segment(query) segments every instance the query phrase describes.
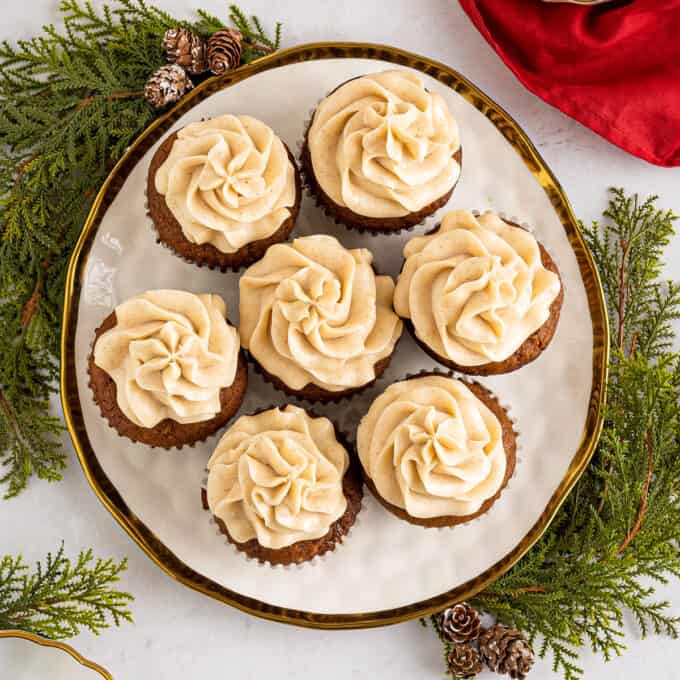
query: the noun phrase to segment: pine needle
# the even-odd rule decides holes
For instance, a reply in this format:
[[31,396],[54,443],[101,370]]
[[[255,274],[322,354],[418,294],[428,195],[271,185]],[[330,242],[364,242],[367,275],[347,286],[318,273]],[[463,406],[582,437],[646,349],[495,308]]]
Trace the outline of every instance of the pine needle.
[[614,189],[604,223],[582,227],[602,277],[612,329],[612,354],[604,432],[592,462],[543,538],[513,569],[474,599],[473,604],[506,624],[518,627],[537,643],[539,656],[552,656],[553,668],[567,680],[580,680],[584,672],[577,662],[579,648],[587,646],[607,660],[624,653],[624,612],[631,612],[641,635],[662,634],[678,637],[680,620],[668,614],[669,603],[655,598],[655,588],[641,585],[644,579],[663,583],[680,573],[680,553],[676,544],[680,533],[680,355],[672,349],[678,344],[673,325],[680,313],[679,286],[660,280],[663,251],[673,233],[674,213],[657,209],[655,196],[641,202],[636,195],[629,197],[620,189]]
[[117,590],[115,586],[120,580],[120,574],[127,569],[126,559],[119,562],[109,559],[95,559],[91,550],[81,552],[73,562],[64,556],[63,544],[55,554],[48,554],[45,560],[36,564],[32,571],[20,556],[7,555],[0,559],[0,630],[17,629],[54,639],[62,639],[75,636],[84,629],[96,634],[113,625],[118,626],[125,621],[132,622],[132,616],[128,606],[133,599],[130,594]]
[[[32,474],[49,481],[59,480],[66,460],[59,441],[60,421],[48,415],[48,401],[58,375],[60,323],[66,265],[98,188],[128,146],[158,114],[143,98],[144,85],[149,75],[166,62],[161,39],[168,28],[178,26],[211,31],[224,26],[220,20],[201,10],[196,25],[182,21],[142,0],[119,0],[96,11],[88,1],[60,0],[64,29],[48,25],[40,36],[14,44],[0,42],[0,302],[0,483],[7,498],[22,491]],[[257,57],[279,44],[280,30],[278,24],[273,41],[267,37],[259,19],[248,20],[242,11],[232,5],[229,12],[241,25],[248,24],[242,61]]]

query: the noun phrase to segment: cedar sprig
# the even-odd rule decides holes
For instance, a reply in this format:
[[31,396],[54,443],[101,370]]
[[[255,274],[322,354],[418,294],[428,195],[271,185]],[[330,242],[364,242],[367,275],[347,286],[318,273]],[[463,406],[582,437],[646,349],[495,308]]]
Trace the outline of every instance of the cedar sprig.
[[586,645],[607,660],[624,652],[624,613],[631,613],[642,636],[653,633],[678,637],[680,620],[668,614],[669,603],[656,597],[654,583],[666,583],[669,578],[680,576],[680,551],[676,542],[680,533],[680,358],[673,324],[680,314],[680,290],[678,285],[661,280],[663,250],[672,235],[676,215],[656,208],[656,197],[642,201],[615,188],[603,224],[581,225],[598,267],[606,296],[612,332],[610,372],[604,431],[591,464],[538,544],[508,573],[472,600],[476,607],[526,632],[541,657],[552,655],[553,668],[568,680],[578,680],[584,671],[578,664],[578,649]]
[[[58,374],[60,324],[66,267],[96,192],[111,168],[132,142],[158,114],[143,98],[144,83],[150,74],[166,62],[161,43],[165,31],[173,26],[197,27],[141,0],[118,0],[95,10],[90,2],[60,0],[63,28],[47,25],[40,36],[13,44],[0,42],[0,485],[4,485],[5,496],[15,496],[33,474],[50,481],[59,480],[66,460],[59,443],[60,421],[48,415],[48,405]],[[251,34],[267,46],[278,45],[280,30],[272,41],[266,38],[260,21],[254,19]],[[247,61],[257,53],[254,47],[241,58]]]
[[81,551],[74,561],[65,557],[63,544],[55,554],[49,554],[31,570],[21,556],[6,555],[0,561],[0,630],[17,629],[55,639],[71,638],[84,629],[97,634],[113,625],[118,626],[125,622],[133,622],[129,606],[134,597],[117,589],[121,574],[128,567],[125,559],[119,562],[112,559],[95,559],[91,550]]
[[66,457],[61,446],[60,435],[62,431],[61,419],[48,415],[48,401],[40,398],[16,398],[10,403],[0,391],[0,464],[6,471],[0,478],[0,484],[6,485],[6,497],[16,496],[26,485],[29,478],[33,475],[47,481],[58,481],[66,465]]
[[[279,49],[281,40],[282,24],[278,21],[275,26],[273,39],[269,37],[263,26],[259,17],[254,14],[250,19],[237,5],[231,4],[229,8],[229,22],[231,26],[239,30],[243,37],[241,59],[243,63],[248,63],[252,60],[275,51]],[[221,19],[211,13],[201,9],[196,11],[200,18],[194,29],[201,34],[208,36],[228,26]]]

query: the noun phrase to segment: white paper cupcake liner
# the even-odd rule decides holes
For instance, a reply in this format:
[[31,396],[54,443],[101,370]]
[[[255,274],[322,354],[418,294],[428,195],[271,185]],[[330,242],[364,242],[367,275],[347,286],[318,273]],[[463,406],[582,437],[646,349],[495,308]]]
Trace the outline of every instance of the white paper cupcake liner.
[[[515,437],[515,465],[512,473],[505,484],[501,489],[498,497],[487,511],[478,516],[467,521],[450,526],[437,527],[431,526],[414,525],[426,530],[451,531],[471,525],[483,519],[486,514],[493,511],[496,506],[501,503],[517,476],[522,460],[523,453],[521,436],[517,425],[518,419],[513,415],[511,403],[501,399],[496,391],[492,390],[481,381],[469,376],[457,374],[451,370],[443,370],[439,368],[432,369],[424,369],[415,373],[408,373],[402,378],[392,381],[392,384],[430,375],[436,375],[451,378],[467,385],[477,384],[487,389],[505,412],[512,426],[512,430]],[[381,506],[381,510],[390,514],[398,521],[407,522],[385,508]],[[358,453],[355,439],[352,443]],[[367,489],[370,494],[374,495],[371,490]]]
[[[201,444],[219,435],[224,428],[229,426],[236,416],[237,411],[226,423],[218,428],[213,432],[203,437],[188,443],[178,444],[174,444],[166,446],[158,446],[139,441],[119,432],[112,420],[104,411],[100,404],[94,398],[95,391],[92,380],[91,368],[89,362],[89,358],[93,353],[96,340],[96,334],[103,323],[103,319],[95,330],[95,333],[90,341],[89,346],[87,369],[88,383],[93,403],[98,410],[101,416],[106,422],[110,429],[114,431],[119,438],[125,439],[141,446],[149,448],[154,452],[159,452],[170,455],[176,454],[185,449],[191,449],[195,448],[197,444]],[[246,362],[247,368],[247,359],[245,356],[245,351],[241,349],[242,356]],[[242,400],[245,401],[247,393],[247,386]],[[231,327],[237,328],[231,324],[227,318],[227,322]],[[109,312],[108,316],[113,312]]]
[[[255,262],[246,262],[236,265],[226,265],[222,266],[205,262],[199,262],[184,255],[176,250],[169,244],[161,239],[157,226],[151,215],[149,204],[147,179],[145,176],[144,181],[144,211],[148,222],[155,236],[155,242],[163,247],[174,256],[191,265],[215,271],[240,273]],[[287,237],[281,241],[276,242],[284,242],[294,237],[294,233],[300,216],[302,202],[306,193],[304,175],[299,164],[299,154],[295,154],[284,142],[284,145],[289,154],[294,165],[296,174],[299,178],[300,182],[300,208],[294,223]],[[167,138],[168,137],[164,137],[161,143]],[[168,134],[174,134],[175,131]]]
[[[267,560],[249,555],[234,544],[223,532],[209,508],[204,508],[208,521],[215,533],[219,536],[232,552],[238,554],[240,558],[260,569],[283,569],[288,570],[295,569],[300,570],[317,566],[324,563],[334,555],[340,547],[348,541],[356,528],[361,525],[362,512],[365,512],[366,489],[361,476],[361,468],[355,448],[350,437],[341,429],[337,423],[327,416],[315,412],[309,409],[305,409],[308,415],[314,418],[323,417],[331,421],[334,427],[337,441],[345,448],[350,459],[350,468],[356,476],[362,491],[362,497],[353,523],[348,527],[347,532],[336,541],[331,548],[322,553],[302,562],[285,564],[273,563]],[[254,415],[275,408],[283,408],[285,404],[265,406],[245,415]],[[201,500],[202,498],[203,490],[207,489],[208,475],[206,470],[201,483]]]
[[307,145],[307,134],[317,107],[325,97],[317,101],[317,106],[309,110],[303,126],[303,135],[296,143],[296,157],[301,175],[303,189],[321,211],[336,224],[348,230],[357,232],[361,234],[367,234],[373,237],[382,236],[391,236],[413,231],[427,224],[429,220],[436,217],[446,210],[453,194],[462,177],[463,165],[461,161],[460,166],[460,173],[451,191],[453,193],[446,203],[415,224],[397,229],[381,230],[360,227],[348,224],[336,216],[319,197],[314,189],[312,180],[309,176],[304,159],[304,152]]

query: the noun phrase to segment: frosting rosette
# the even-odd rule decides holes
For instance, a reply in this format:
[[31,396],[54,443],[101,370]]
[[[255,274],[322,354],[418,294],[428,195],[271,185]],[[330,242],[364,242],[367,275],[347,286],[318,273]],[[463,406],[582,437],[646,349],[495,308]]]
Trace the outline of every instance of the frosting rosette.
[[179,224],[186,239],[195,244],[211,244],[221,252],[232,253],[252,242],[272,236],[292,213],[290,209],[296,202],[296,171],[284,144],[266,124],[250,116],[223,115],[203,122],[192,123],[179,131],[167,158],[157,171],[154,179],[156,190],[165,197],[166,204]]
[[316,109],[307,138],[314,175],[321,188],[332,201],[362,216],[378,218],[395,218],[418,212],[444,195],[453,188],[460,174],[460,166],[454,157],[460,146],[458,126],[441,95],[428,91],[420,77],[411,71],[391,70],[353,79],[342,85],[323,100]]
[[391,307],[395,282],[388,276],[376,276],[371,265],[373,255],[366,249],[346,249],[333,236],[311,235],[283,244],[275,244],[268,249],[263,259],[248,268],[240,280],[240,323],[241,343],[267,372],[282,380],[291,389],[300,390],[310,383],[329,391],[340,391],[365,385],[375,379],[375,364],[391,354],[402,331],[402,323]]
[[264,548],[281,549],[300,541],[321,538],[327,533],[331,525],[345,513],[347,501],[343,493],[343,477],[349,466],[348,452],[336,439],[333,424],[327,418],[310,416],[303,409],[288,404],[284,409],[275,408],[250,416],[241,416],[223,435],[208,463],[207,502],[212,514],[224,523],[232,540],[241,543],[254,539]]
[[238,332],[226,322],[226,305],[220,296],[209,294],[197,295],[179,290],[153,290],[131,298],[115,308],[116,325],[102,334],[96,342],[94,349],[94,363],[109,375],[116,385],[116,397],[119,408],[127,418],[137,425],[151,429],[166,418],[184,424],[209,420],[221,412],[220,391],[234,382],[240,349]]
[[359,425],[357,436],[358,453],[365,472],[382,498],[415,518],[427,519],[446,516],[464,516],[476,513],[485,501],[494,496],[503,484],[507,462],[504,448],[502,427],[497,417],[463,382],[444,376],[429,375],[392,384],[373,403]]
[[405,262],[395,289],[394,306],[399,315],[411,320],[417,337],[437,354],[462,366],[475,366],[506,360],[536,331],[547,321],[551,314],[551,305],[560,293],[561,285],[559,276],[543,266],[540,247],[534,236],[522,228],[508,224],[493,213],[486,213],[478,217],[467,211],[454,211],[445,215],[438,230],[431,234],[412,238],[404,249]]

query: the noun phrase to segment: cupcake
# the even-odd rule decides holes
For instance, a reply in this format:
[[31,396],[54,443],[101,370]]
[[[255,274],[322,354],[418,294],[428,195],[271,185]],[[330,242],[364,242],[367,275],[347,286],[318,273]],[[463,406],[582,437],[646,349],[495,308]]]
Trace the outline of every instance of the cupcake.
[[421,77],[410,71],[393,70],[355,78],[339,86],[318,105],[307,131],[302,156],[303,167],[311,190],[329,214],[350,227],[377,232],[391,232],[416,225],[447,202],[460,175],[462,155],[457,124],[441,95],[427,91]]
[[207,488],[202,491],[204,507],[210,510],[220,529],[239,550],[260,561],[275,564],[301,563],[332,550],[348,532],[360,510],[362,491],[360,476],[351,469],[348,451],[340,441],[331,421],[323,417],[314,417],[296,406],[288,405],[239,418],[223,435],[208,463]]
[[131,298],[116,307],[97,330],[89,361],[90,387],[103,416],[120,435],[154,447],[177,448],[203,440],[228,422],[238,409],[243,399],[247,383],[247,365],[240,348],[237,330],[226,321],[226,305],[220,296],[208,294],[197,295],[179,290],[154,290]]
[[295,160],[286,146],[266,124],[250,116],[223,115],[216,118],[191,124],[170,135],[159,147],[150,164],[147,186],[148,209],[158,234],[158,240],[189,262],[212,268],[237,269],[258,260],[271,244],[286,240],[295,225],[301,198],[301,183]]
[[377,276],[371,266],[372,256],[367,249],[345,249],[336,238],[325,235],[314,235],[270,247],[263,259],[247,269],[240,280],[240,329],[242,346],[246,348],[266,379],[288,394],[313,401],[337,400],[366,387],[385,371],[402,331],[402,322],[392,309],[393,281],[389,276]]
[[530,232],[489,212],[478,217],[467,211],[454,211],[445,215],[440,226],[430,233],[410,239],[404,250],[404,263],[395,289],[394,306],[398,314],[407,320],[410,329],[423,349],[440,363],[464,373],[486,375],[510,372],[536,359],[548,345],[556,330],[563,298],[563,291],[557,266],[545,249]]
[[499,495],[515,469],[516,441],[510,418],[490,391],[475,383],[468,384],[441,374],[423,374],[391,385],[374,401],[360,423],[357,435],[357,447],[367,484],[382,505],[397,516],[414,524],[429,527],[453,526],[470,520],[488,511]]

